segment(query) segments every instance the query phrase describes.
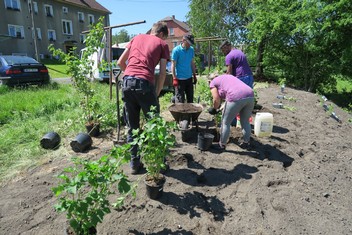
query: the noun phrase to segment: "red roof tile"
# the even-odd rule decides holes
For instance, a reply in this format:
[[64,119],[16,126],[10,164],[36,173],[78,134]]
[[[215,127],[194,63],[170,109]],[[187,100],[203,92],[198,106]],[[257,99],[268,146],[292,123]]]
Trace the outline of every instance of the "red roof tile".
[[161,21],[173,21],[181,27],[187,31],[190,31],[190,28],[187,23],[180,21],[176,19],[175,18],[174,16],[170,17],[169,15],[168,17],[166,17],[160,20]]

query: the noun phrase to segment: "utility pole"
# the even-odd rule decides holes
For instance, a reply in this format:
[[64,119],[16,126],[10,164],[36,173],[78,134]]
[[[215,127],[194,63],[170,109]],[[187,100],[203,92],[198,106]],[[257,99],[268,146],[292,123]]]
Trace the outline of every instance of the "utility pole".
[[37,40],[35,26],[34,22],[33,9],[32,1],[30,0],[28,0],[28,5],[29,11],[31,18],[31,22],[32,34],[34,43],[35,55],[36,60],[39,61],[39,58],[37,44]]

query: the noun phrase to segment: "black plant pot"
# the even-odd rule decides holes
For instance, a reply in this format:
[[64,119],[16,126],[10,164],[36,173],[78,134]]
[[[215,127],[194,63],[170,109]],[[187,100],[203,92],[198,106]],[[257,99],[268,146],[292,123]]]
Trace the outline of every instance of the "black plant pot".
[[157,182],[150,180],[149,181],[147,177],[144,182],[145,182],[146,188],[146,193],[149,198],[155,200],[161,197],[163,193],[163,187],[165,183],[165,177],[164,177]]
[[73,151],[78,152],[83,152],[91,147],[92,143],[92,138],[86,133],[79,133],[75,138],[75,139],[71,141],[70,145]]
[[45,149],[54,149],[58,148],[60,143],[61,139],[58,133],[54,132],[47,132],[42,138],[40,142],[41,146]]
[[[81,233],[77,234],[73,229],[72,226],[71,228],[68,221],[65,225],[64,235],[79,235],[83,233]],[[91,229],[90,227],[86,234],[91,235],[96,235],[97,233],[97,229],[95,227],[91,227]]]
[[90,137],[95,137],[99,135],[100,133],[100,124],[98,123],[89,123],[85,125],[86,127],[86,128],[88,135],[92,136]]
[[214,137],[215,136],[209,133],[199,133],[198,136],[198,140],[197,145],[199,150],[205,151],[209,149],[212,144]]

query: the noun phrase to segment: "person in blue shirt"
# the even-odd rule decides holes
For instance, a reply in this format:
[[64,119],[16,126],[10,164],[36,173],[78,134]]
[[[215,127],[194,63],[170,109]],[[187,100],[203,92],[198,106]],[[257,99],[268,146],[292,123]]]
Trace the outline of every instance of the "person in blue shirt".
[[171,60],[172,60],[171,69],[172,74],[173,78],[173,85],[175,88],[175,103],[185,103],[185,95],[186,97],[187,103],[193,103],[194,90],[193,86],[197,81],[195,70],[194,55],[195,57],[194,48],[191,46],[194,45],[194,36],[189,34],[183,36],[182,43],[174,48],[172,51]]

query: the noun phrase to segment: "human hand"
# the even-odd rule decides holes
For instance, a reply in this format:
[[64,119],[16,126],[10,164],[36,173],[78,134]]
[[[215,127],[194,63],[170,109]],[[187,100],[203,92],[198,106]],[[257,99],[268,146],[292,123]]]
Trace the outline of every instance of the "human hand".
[[173,85],[174,87],[178,87],[178,79],[177,78],[173,78]]
[[212,107],[208,109],[209,114],[213,115],[217,115],[215,114],[219,113],[219,111]]

